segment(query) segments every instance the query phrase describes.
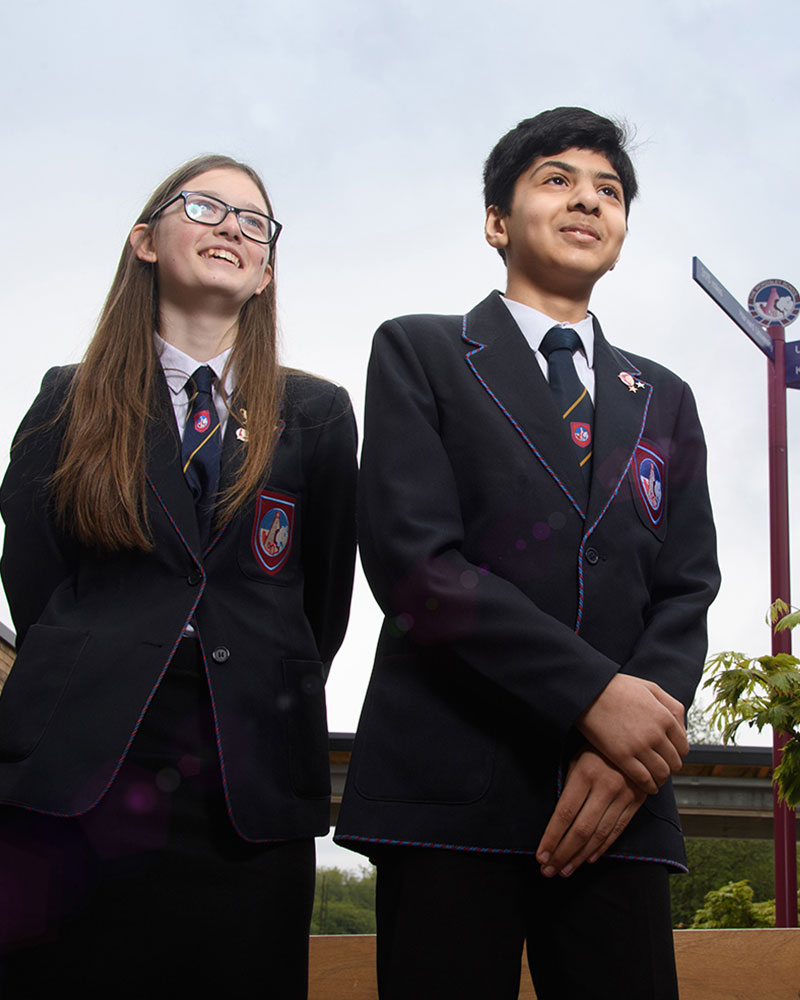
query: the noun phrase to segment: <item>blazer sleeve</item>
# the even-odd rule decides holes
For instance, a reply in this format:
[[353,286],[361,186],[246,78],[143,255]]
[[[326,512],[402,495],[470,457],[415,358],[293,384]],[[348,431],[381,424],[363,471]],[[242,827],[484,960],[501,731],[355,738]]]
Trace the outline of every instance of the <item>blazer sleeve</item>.
[[[420,646],[444,645],[464,664],[474,669],[520,702],[537,718],[565,734],[621,666],[594,648],[570,627],[543,611],[513,583],[464,557],[465,531],[459,487],[439,430],[440,406],[457,406],[458,400],[437,398],[449,390],[440,386],[435,393],[427,375],[435,345],[413,342],[401,321],[385,323],[376,334],[368,374],[364,441],[359,492],[359,538],[363,566],[376,598],[387,618],[383,635],[393,637],[401,653],[403,636]],[[417,349],[428,352],[423,364]],[[489,473],[476,466],[475,476]]]
[[651,598],[644,629],[631,657],[623,668],[625,672],[653,681],[678,699],[688,709],[700,678],[707,651],[706,612],[718,592],[720,580],[716,549],[716,536],[707,484],[705,441],[692,392],[685,383],[670,437],[668,459],[667,530],[650,587]]
[[348,620],[353,583],[356,543],[355,503],[357,468],[357,431],[351,403],[345,388],[337,387],[327,416],[322,419],[320,431],[307,468],[308,486],[307,515],[303,533],[304,609],[313,631],[326,671],[343,640]]
[[37,622],[54,591],[73,575],[77,557],[77,546],[56,523],[52,506],[51,480],[57,464],[63,435],[63,415],[60,411],[75,370],[74,366],[66,368],[53,368],[45,374],[39,394],[22,422],[12,444],[10,463],[0,489],[0,508],[6,527],[0,571],[16,632],[16,644],[19,649],[30,626]]

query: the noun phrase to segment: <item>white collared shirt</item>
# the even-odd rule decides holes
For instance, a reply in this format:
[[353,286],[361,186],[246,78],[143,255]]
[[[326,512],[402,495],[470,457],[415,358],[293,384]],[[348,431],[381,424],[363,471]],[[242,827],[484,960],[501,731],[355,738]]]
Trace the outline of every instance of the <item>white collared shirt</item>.
[[[156,333],[155,338],[156,347],[169,389],[180,436],[182,440],[189,409],[189,398],[185,390],[186,382],[203,362],[197,361],[173,345],[168,343]],[[233,373],[229,370],[222,392],[220,379],[232,348],[228,348],[217,356],[205,362],[212,370],[218,379],[213,383],[212,394],[220,425],[220,440],[224,437],[225,430],[229,414],[228,403],[235,389],[235,380]]]
[[533,308],[501,295],[502,300],[517,323],[526,340],[534,352],[537,361],[546,379],[548,379],[548,363],[540,348],[544,336],[554,325],[575,330],[581,342],[581,348],[573,354],[573,360],[578,377],[587,390],[593,402],[595,393],[595,376],[593,368],[594,340],[593,318],[590,314],[577,323],[560,322]]

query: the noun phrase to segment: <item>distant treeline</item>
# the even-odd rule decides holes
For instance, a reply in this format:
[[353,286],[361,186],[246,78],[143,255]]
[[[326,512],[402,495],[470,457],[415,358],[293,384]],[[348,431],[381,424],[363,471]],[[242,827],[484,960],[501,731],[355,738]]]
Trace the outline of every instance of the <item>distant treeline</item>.
[[[690,875],[675,875],[670,881],[672,894],[672,918],[674,928],[691,927],[698,913],[706,904],[706,894],[734,882],[747,881],[752,892],[752,900],[757,909],[729,906],[721,909],[733,923],[721,926],[747,926],[748,914],[766,912],[756,904],[774,899],[773,848],[771,841],[761,841],[714,838],[695,838],[686,840]],[[315,900],[311,930],[312,934],[362,934],[375,932],[374,906],[376,869],[366,863],[359,872],[344,871],[337,868],[318,868],[317,873]]]

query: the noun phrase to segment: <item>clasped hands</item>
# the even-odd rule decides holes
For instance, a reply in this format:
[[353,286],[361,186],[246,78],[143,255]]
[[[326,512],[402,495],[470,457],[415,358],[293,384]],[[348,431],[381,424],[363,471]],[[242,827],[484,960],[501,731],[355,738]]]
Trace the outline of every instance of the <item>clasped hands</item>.
[[544,876],[569,875],[585,862],[592,863],[609,848],[626,827],[648,795],[655,793],[671,774],[678,772],[689,749],[684,724],[684,706],[653,682],[618,673],[577,721],[577,728],[590,744],[570,762],[561,795],[538,847],[536,856]]

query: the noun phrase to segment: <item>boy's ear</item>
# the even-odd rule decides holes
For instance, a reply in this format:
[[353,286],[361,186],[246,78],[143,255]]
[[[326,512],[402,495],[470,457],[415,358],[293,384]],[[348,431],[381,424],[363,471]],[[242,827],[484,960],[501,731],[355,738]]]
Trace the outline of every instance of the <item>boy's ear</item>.
[[503,250],[507,248],[509,242],[506,222],[507,220],[507,214],[501,212],[497,206],[492,205],[487,208],[485,223],[485,237],[490,246],[499,250]]
[[144,262],[153,263],[157,263],[157,255],[153,240],[153,230],[147,223],[141,223],[134,226],[129,235],[129,241],[138,259]]

